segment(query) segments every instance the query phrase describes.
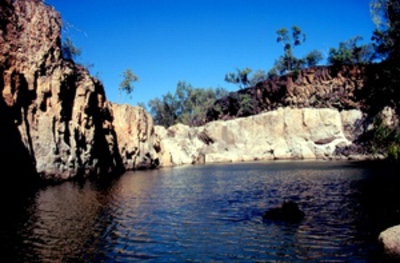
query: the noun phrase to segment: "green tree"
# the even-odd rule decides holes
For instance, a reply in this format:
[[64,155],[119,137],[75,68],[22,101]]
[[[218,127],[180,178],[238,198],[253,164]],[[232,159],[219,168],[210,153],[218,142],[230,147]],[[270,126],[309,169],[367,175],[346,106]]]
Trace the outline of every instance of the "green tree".
[[240,108],[239,109],[238,116],[248,116],[252,114],[253,112],[253,105],[251,97],[249,94],[239,94],[238,97],[239,104]]
[[294,25],[292,28],[292,33],[290,34],[288,29],[284,28],[277,30],[277,42],[283,44],[284,53],[275,63],[276,70],[283,74],[287,72],[290,72],[294,70],[299,69],[305,64],[304,60],[296,58],[294,55],[293,48],[301,44],[306,41],[306,36],[301,30],[298,26]]
[[375,50],[375,57],[381,62],[370,69],[373,71],[368,73],[367,85],[369,104],[371,113],[374,114],[386,106],[392,107],[396,109],[398,114],[400,114],[400,27],[400,1],[396,0],[373,0],[371,3],[371,8],[376,26],[372,39]]
[[362,40],[362,36],[356,36],[346,41],[339,43],[339,48],[330,48],[328,58],[328,63],[335,65],[343,65],[347,64],[348,65],[362,63],[370,63],[373,58],[374,52],[371,44],[359,45],[356,43]]
[[376,24],[376,29],[372,38],[377,54],[381,60],[389,59],[393,61],[400,58],[400,1],[396,0],[372,0],[370,4],[371,12],[373,16],[374,23]]
[[313,67],[317,65],[323,58],[323,56],[321,52],[317,50],[314,50],[312,51],[306,55],[305,60],[308,67]]
[[263,70],[256,70],[252,75],[249,81],[250,86],[255,86],[260,82],[264,81],[264,80],[268,79],[268,74]]
[[145,110],[147,110],[146,104],[143,102],[139,102],[138,101],[137,106],[143,108]]
[[275,61],[275,66],[270,69],[267,74],[268,79],[274,79],[278,77],[279,77],[280,73],[280,69],[279,71],[276,65],[277,64]]
[[81,49],[77,48],[70,38],[68,37],[67,37],[62,44],[61,48],[62,54],[64,59],[72,60],[81,55]]
[[248,87],[249,83],[249,75],[252,71],[252,69],[248,68],[242,69],[244,70],[237,69],[237,72],[231,72],[226,74],[224,79],[226,82],[238,85],[240,89],[242,89]]
[[228,96],[229,94],[229,92],[225,89],[222,87],[217,87],[215,90],[215,99],[218,100],[219,100]]
[[[387,106],[394,108],[399,118],[400,112],[400,17],[400,0],[372,0],[370,6],[373,17],[376,27],[372,38],[375,51],[375,59],[380,63],[375,63],[366,69],[370,70],[366,72],[367,80],[363,88],[367,93],[367,103],[369,112],[371,116],[376,116],[377,113]],[[378,149],[386,153],[388,157],[398,160],[400,159],[400,129],[399,125],[392,127],[385,126],[379,119],[379,117],[375,117],[374,129],[372,139],[372,148]]]
[[[206,114],[208,109],[212,106],[216,99],[216,92],[211,88],[207,89],[203,88],[194,88],[189,84],[185,82],[179,82],[175,94],[178,101],[178,107],[177,122],[192,126],[197,126],[203,124],[205,121]],[[221,89],[219,92],[223,92]]]
[[135,82],[139,81],[139,77],[135,74],[133,73],[131,69],[128,69],[124,71],[121,76],[123,79],[120,84],[119,87],[120,92],[123,92],[127,94],[127,95],[131,95],[134,90],[133,82]]
[[214,89],[210,88],[207,89],[203,88],[195,88],[190,84],[183,81],[178,82],[174,95],[169,92],[161,98],[156,98],[149,101],[148,106],[156,124],[168,127],[177,123],[180,123],[191,126],[197,126],[205,123],[206,116],[208,109],[212,107],[217,98],[221,98],[229,93],[225,89],[221,88]]
[[169,92],[167,94],[163,95],[161,99],[160,98],[156,98],[149,101],[148,105],[150,109],[150,113],[152,114],[155,124],[160,125],[164,125],[162,126],[168,127],[173,125],[176,124],[177,116],[176,114],[177,110],[177,102],[174,96]]

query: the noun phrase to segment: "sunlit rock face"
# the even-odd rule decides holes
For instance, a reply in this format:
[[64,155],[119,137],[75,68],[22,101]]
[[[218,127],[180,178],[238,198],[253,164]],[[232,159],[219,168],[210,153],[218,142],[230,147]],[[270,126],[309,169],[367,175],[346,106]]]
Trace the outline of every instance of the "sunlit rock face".
[[338,158],[335,154],[335,150],[339,147],[351,145],[353,140],[357,139],[358,129],[362,128],[357,126],[362,122],[364,115],[359,110],[344,111],[340,112],[335,109],[324,109],[306,108],[300,109],[280,108],[276,110],[249,117],[225,121],[216,121],[208,123],[204,126],[191,128],[181,124],[173,126],[167,129],[157,126],[156,133],[162,141],[161,152],[169,155],[161,161],[162,165],[176,165],[194,163],[232,162],[260,160],[285,159],[323,159]]
[[[219,101],[221,112],[209,112],[207,121],[212,121],[201,127],[192,128],[182,125],[176,125],[168,129],[153,126],[153,120],[143,109],[124,105],[113,105],[107,101],[102,83],[91,76],[85,68],[62,56],[60,28],[62,24],[59,13],[39,0],[0,1],[0,155],[0,165],[5,169],[12,170],[12,177],[23,181],[30,177],[57,180],[120,173],[126,170],[195,163],[229,162],[277,159],[321,159],[332,158],[336,148],[350,145],[363,131],[359,123],[365,118],[355,97],[362,84],[362,69],[355,67],[346,67],[336,70],[324,67],[302,71],[296,76],[288,75],[276,80],[261,83],[253,89],[245,90],[255,103],[254,116],[234,119],[238,116],[228,110],[230,101]],[[219,119],[232,119],[225,122]]]
[[[61,25],[60,15],[51,7],[38,0],[24,1],[0,1],[0,111],[1,132],[0,137],[0,151],[5,158],[0,159],[2,166],[14,169],[16,176],[21,172],[26,175],[35,174],[46,179],[61,180],[79,176],[85,176],[115,173],[138,167],[155,167],[155,157],[151,150],[141,150],[138,157],[132,162],[124,160],[119,153],[118,140],[113,124],[115,116],[111,104],[107,101],[102,83],[91,76],[85,68],[62,56],[60,31]],[[143,126],[145,130],[130,131],[133,141],[140,140],[139,149],[152,148],[144,145],[146,141],[144,134],[153,129],[147,114],[137,109],[131,109],[138,119],[142,118],[139,130]],[[122,133],[123,145],[129,139]],[[119,108],[115,108],[116,113],[120,113]],[[150,143],[152,136],[148,136]]]
[[400,225],[398,225],[389,228],[382,232],[380,234],[378,238],[379,240],[382,244],[384,248],[385,252],[393,257],[393,260],[397,259],[398,261],[400,258]]
[[154,133],[154,129],[153,120],[150,114],[146,112],[143,108],[124,105],[112,104],[112,107],[114,115],[114,119],[113,123],[118,139],[118,148],[124,167],[128,170],[158,167],[159,163],[158,154],[156,150],[158,148],[154,146],[158,143]]

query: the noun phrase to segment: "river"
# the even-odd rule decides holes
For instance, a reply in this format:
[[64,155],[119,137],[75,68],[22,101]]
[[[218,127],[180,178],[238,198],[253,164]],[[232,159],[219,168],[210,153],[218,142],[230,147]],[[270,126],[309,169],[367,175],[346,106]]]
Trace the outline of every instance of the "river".
[[[335,162],[265,162],[176,167],[156,170],[129,172],[112,180],[90,180],[69,182],[5,194],[7,188],[4,184],[1,204],[3,209],[0,231],[0,250],[2,258],[8,258],[7,262],[128,262],[137,261],[160,262],[359,262],[382,262],[385,258],[377,239],[379,232],[390,226],[400,223],[400,180],[396,170],[392,166],[367,163]],[[305,213],[305,218],[297,224],[262,220],[263,211],[281,204],[285,200],[296,201]]]

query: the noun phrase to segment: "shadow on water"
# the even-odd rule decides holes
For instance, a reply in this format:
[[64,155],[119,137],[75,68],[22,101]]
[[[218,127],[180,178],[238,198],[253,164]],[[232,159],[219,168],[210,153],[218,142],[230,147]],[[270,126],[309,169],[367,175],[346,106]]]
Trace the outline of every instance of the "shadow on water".
[[[39,262],[43,261],[64,262],[129,262],[140,260],[189,261],[187,260],[254,262],[286,261],[291,262],[321,261],[382,262],[387,261],[380,248],[377,238],[379,232],[390,226],[400,223],[400,206],[397,202],[400,188],[400,180],[396,174],[397,168],[386,164],[344,163],[316,163],[276,162],[269,163],[194,166],[127,173],[118,178],[67,182],[56,185],[26,189],[2,196],[1,203],[4,207],[11,205],[0,229],[0,243],[2,255],[10,256],[16,262]],[[306,217],[295,223],[279,222],[262,219],[263,212],[280,204],[286,200],[296,201]]]
[[[400,168],[399,164],[384,162],[373,162],[360,165],[366,166],[364,179],[353,183],[350,187],[357,189],[353,197],[359,208],[359,215],[356,225],[358,229],[357,234],[358,240],[365,240],[372,244],[377,244],[377,238],[381,232],[390,227],[400,224],[400,173],[399,175]],[[372,253],[371,257],[381,262],[393,262],[393,259],[385,255],[382,247],[379,243],[375,249],[371,249]]]
[[[24,184],[3,184],[3,188],[0,192],[0,206],[2,209],[2,214],[0,218],[0,223],[2,227],[0,227],[0,257],[10,259],[13,263],[13,259],[17,259],[24,255],[30,255],[29,259],[33,261],[36,260],[32,246],[31,246],[25,242],[25,237],[32,235],[32,228],[27,227],[27,222],[33,222],[36,208],[35,200],[37,192],[36,186]],[[11,173],[6,176],[16,176]],[[21,260],[17,260],[16,261],[21,262]]]
[[[89,181],[72,181],[48,186],[38,185],[24,188],[16,187],[14,192],[10,195],[2,194],[1,205],[8,208],[2,217],[0,232],[0,249],[2,258],[6,258],[11,262],[42,262],[46,261],[57,262],[98,262],[103,259],[102,254],[109,248],[103,244],[107,237],[113,239],[108,234],[113,231],[108,227],[112,226],[114,212],[108,203],[113,198],[112,185],[97,188]],[[114,244],[108,238],[107,244]],[[91,256],[86,257],[87,253]]]
[[[0,192],[0,206],[2,209],[0,220],[2,226],[0,229],[0,256],[7,258],[8,254],[12,260],[22,254],[33,255],[31,247],[25,243],[23,237],[30,234],[31,229],[25,227],[26,222],[30,221],[35,212],[35,197],[39,186],[32,156],[24,144],[19,130],[18,125],[22,127],[27,123],[25,118],[27,101],[18,100],[14,102],[12,106],[7,105],[5,101],[6,98],[0,97],[0,162],[1,172],[0,172],[3,188]],[[32,98],[28,92],[26,81],[22,75],[13,73],[11,77],[11,87],[15,92],[17,89],[19,93],[26,93],[18,97]],[[4,69],[0,67],[0,93],[4,88]]]

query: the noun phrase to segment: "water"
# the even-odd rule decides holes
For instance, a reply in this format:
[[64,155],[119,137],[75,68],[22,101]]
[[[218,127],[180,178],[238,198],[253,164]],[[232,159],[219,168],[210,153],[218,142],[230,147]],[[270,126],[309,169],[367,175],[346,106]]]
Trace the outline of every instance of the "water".
[[[386,260],[377,241],[378,233],[387,227],[400,223],[399,189],[400,185],[396,170],[391,167],[362,164],[329,162],[273,162],[262,163],[192,166],[146,171],[130,172],[112,181],[101,181],[69,182],[37,189],[25,190],[2,196],[0,204],[3,209],[0,231],[0,256],[10,262],[127,262],[138,261],[161,262],[360,262],[381,262]],[[280,204],[285,200],[295,200],[307,215],[300,223],[262,221],[262,214],[266,210]]]

